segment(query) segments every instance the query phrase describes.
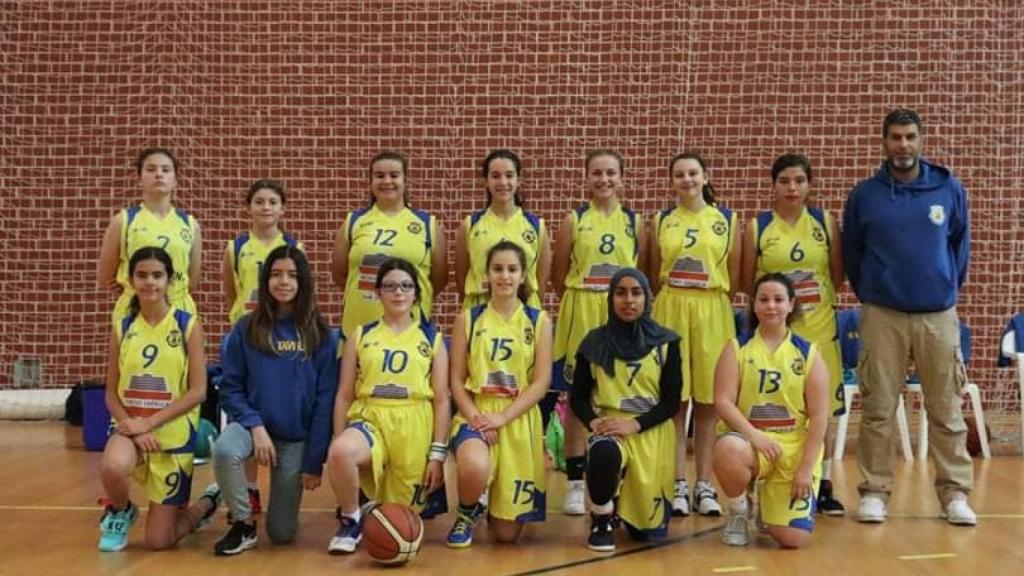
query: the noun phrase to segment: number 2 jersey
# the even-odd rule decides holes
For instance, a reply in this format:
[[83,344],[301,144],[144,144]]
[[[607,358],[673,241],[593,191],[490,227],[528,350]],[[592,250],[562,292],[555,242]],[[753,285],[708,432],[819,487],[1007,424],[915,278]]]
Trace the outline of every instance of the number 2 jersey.
[[[166,316],[153,327],[140,314],[124,317],[114,326],[119,345],[118,366],[119,370],[118,397],[131,417],[147,417],[165,408],[188,392],[189,360],[187,354],[187,342],[197,320],[187,312],[171,306]],[[194,447],[199,415],[198,405],[184,415],[169,421],[152,431],[164,452],[192,453]]]

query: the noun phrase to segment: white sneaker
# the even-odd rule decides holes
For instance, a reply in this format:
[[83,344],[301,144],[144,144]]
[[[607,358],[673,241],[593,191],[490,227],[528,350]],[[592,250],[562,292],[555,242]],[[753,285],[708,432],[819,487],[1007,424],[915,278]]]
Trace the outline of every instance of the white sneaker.
[[946,519],[949,524],[960,526],[974,526],[978,523],[976,515],[969,505],[966,496],[962,494],[957,494],[948,503],[944,511],[940,512],[940,518]]
[[586,512],[586,490],[584,481],[579,480],[567,481],[565,498],[563,510],[564,514],[574,516],[584,515]]
[[748,520],[746,512],[738,513],[730,512],[729,518],[722,534],[722,540],[726,545],[733,546],[747,546],[749,541],[748,532]]
[[673,516],[680,516],[684,517],[690,515],[689,487],[686,480],[675,482],[674,495],[672,506],[672,510]]
[[717,517],[722,515],[722,509],[720,505],[717,501],[717,495],[714,489],[710,484],[703,482],[698,482],[695,492],[694,501],[697,510],[700,515]]
[[866,523],[881,523],[885,521],[887,514],[886,504],[880,496],[872,494],[866,494],[861,497],[857,518],[859,522]]

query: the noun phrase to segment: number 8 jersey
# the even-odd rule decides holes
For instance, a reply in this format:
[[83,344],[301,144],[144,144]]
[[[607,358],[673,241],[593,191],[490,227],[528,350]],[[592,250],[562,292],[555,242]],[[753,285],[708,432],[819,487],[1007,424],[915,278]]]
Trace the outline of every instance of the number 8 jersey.
[[[187,312],[172,306],[166,316],[153,327],[140,314],[125,317],[115,325],[115,334],[120,344],[118,357],[119,379],[117,391],[122,404],[132,417],[147,417],[163,409],[185,394],[188,389],[189,360],[187,356],[187,342],[195,325],[195,318]],[[164,452],[193,452],[199,413],[198,404],[186,414],[167,422],[152,432]]]

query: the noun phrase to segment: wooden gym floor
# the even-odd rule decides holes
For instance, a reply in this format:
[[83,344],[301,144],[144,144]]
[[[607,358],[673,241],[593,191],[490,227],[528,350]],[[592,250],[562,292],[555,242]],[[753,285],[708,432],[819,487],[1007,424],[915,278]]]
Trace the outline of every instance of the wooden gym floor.
[[[746,549],[727,548],[719,541],[724,519],[693,517],[673,520],[669,538],[657,544],[638,545],[620,532],[616,554],[594,554],[584,546],[589,523],[586,517],[565,517],[560,511],[565,476],[553,474],[548,487],[549,514],[547,523],[530,526],[519,545],[495,545],[481,526],[472,549],[450,551],[442,543],[451,518],[443,517],[427,523],[423,549],[414,561],[400,570],[407,574],[467,575],[566,574],[651,576],[689,574],[818,575],[1021,574],[1024,568],[1024,461],[1018,457],[998,457],[989,461],[976,460],[976,489],[970,500],[980,519],[977,528],[953,528],[939,518],[928,466],[922,462],[908,463],[898,460],[898,479],[887,523],[875,526],[862,525],[849,518],[820,518],[810,547],[797,551],[781,551],[763,536]],[[214,557],[211,548],[226,528],[223,510],[205,530],[185,538],[175,550],[155,554],[140,548],[144,518],[134,527],[126,551],[106,554],[96,551],[97,525],[101,513],[96,501],[102,492],[98,477],[100,454],[66,447],[63,423],[0,422],[0,574],[186,574],[191,576],[228,573],[251,575],[362,574],[381,569],[360,553],[345,557],[327,556],[325,546],[335,528],[332,492],[325,486],[305,496],[298,540],[290,546],[272,547],[262,532],[258,548],[233,558]],[[838,494],[849,510],[856,507],[857,463],[852,455],[833,473]],[[212,480],[212,469],[209,465],[197,467],[194,494]],[[266,498],[266,472],[260,478]],[[133,487],[133,500],[142,501]]]

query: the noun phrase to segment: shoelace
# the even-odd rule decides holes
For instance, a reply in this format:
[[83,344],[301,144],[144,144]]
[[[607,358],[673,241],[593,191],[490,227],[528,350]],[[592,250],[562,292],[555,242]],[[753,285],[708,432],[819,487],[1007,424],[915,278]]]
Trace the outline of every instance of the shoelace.
[[464,516],[460,515],[457,519],[452,531],[455,534],[462,535],[471,531],[473,524],[473,520]]
[[730,517],[725,530],[727,532],[741,532],[745,528],[747,524],[747,520],[744,516],[740,516],[736,515]]

